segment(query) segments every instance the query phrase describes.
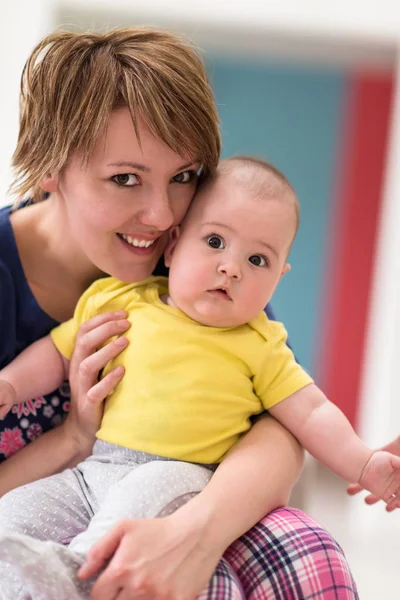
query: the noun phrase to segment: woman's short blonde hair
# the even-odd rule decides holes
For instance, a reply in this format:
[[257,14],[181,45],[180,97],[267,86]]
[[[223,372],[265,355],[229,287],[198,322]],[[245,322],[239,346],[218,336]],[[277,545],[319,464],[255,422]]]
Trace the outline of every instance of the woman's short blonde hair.
[[129,108],[136,133],[139,118],[143,118],[153,133],[179,155],[188,155],[201,161],[205,175],[213,174],[218,162],[221,143],[216,105],[203,63],[194,47],[188,42],[166,31],[139,27],[113,30],[105,33],[83,33],[59,32],[49,35],[36,46],[26,64],[22,75],[20,109],[20,132],[13,160],[16,176],[12,189],[20,198],[29,193],[36,201],[44,197],[39,184],[45,175],[59,173],[65,167],[72,152],[82,152],[83,162],[87,161],[102,129],[107,125],[111,110],[123,105]]

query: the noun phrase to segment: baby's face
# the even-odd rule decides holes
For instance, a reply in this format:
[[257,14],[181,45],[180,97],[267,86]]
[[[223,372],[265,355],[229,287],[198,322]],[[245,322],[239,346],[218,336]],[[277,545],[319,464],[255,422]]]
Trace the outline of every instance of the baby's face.
[[170,265],[169,292],[172,303],[194,320],[209,326],[220,327],[233,327],[241,325],[249,321],[262,311],[271,298],[282,275],[290,268],[286,260],[295,231],[295,219],[293,206],[287,201],[254,196],[244,187],[221,180],[209,186],[195,199],[195,203],[183,227],[177,243],[170,246],[166,253],[166,262]]

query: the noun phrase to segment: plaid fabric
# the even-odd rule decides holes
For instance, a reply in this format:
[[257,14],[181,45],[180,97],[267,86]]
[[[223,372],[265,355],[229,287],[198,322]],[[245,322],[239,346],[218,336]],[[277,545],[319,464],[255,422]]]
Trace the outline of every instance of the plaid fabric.
[[[356,586],[342,550],[329,534],[319,526],[308,516],[296,509],[283,508],[274,511],[232,545],[225,554],[225,558],[229,565],[222,561],[208,588],[208,596],[205,591],[199,598],[208,600],[245,598],[253,600],[358,600],[358,595]],[[233,568],[241,583],[241,590],[229,566]]]
[[246,600],[246,596],[239,580],[235,572],[224,557],[222,558],[219,563],[214,574],[207,587],[197,598],[197,600],[219,600],[223,599],[236,600]]

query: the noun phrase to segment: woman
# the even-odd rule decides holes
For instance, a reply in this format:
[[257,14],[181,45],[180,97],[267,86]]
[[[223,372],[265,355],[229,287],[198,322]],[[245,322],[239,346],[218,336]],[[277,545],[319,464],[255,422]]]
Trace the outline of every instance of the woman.
[[[217,112],[204,69],[193,48],[166,32],[132,28],[104,34],[54,33],[37,46],[26,66],[22,91],[20,135],[13,162],[19,176],[15,189],[21,197],[30,191],[36,204],[13,212],[3,208],[0,223],[1,344],[1,367],[35,339],[47,333],[56,322],[69,318],[81,293],[97,278],[107,273],[125,281],[138,281],[152,273],[164,251],[170,227],[181,222],[195,191],[199,173],[212,174],[218,161],[220,149]],[[235,446],[204,491],[164,519],[122,522],[95,546],[81,575],[88,577],[111,559],[93,589],[95,600],[134,598],[194,598],[206,585],[218,563],[218,569],[201,597],[214,598],[357,598],[357,591],[342,553],[335,542],[308,517],[293,509],[277,509],[237,542],[232,543],[267,513],[285,504],[301,469],[302,453],[295,439],[272,419],[265,417]],[[105,397],[123,375],[117,370],[98,384],[98,371],[121,350],[118,340],[102,347],[111,336],[120,336],[126,326],[122,315],[104,315],[86,324],[81,332],[71,369],[72,410],[63,424],[42,436],[0,465],[0,493],[76,463],[90,452]],[[32,414],[67,410],[70,406],[57,395],[33,401],[28,415],[13,413],[2,422],[0,448],[13,449],[3,441],[7,436],[21,446],[41,431],[28,419]]]

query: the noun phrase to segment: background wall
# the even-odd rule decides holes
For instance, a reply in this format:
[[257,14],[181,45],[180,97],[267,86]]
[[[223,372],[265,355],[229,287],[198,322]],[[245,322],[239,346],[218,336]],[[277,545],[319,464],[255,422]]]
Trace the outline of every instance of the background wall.
[[291,254],[292,271],[282,280],[273,303],[277,317],[285,322],[298,357],[307,368],[314,372],[315,342],[317,336],[327,235],[335,165],[340,133],[345,91],[345,74],[340,70],[329,70],[307,66],[272,65],[267,63],[215,58],[208,61],[222,122],[223,155],[248,154],[266,157],[286,173],[298,193],[301,203],[301,227]]

